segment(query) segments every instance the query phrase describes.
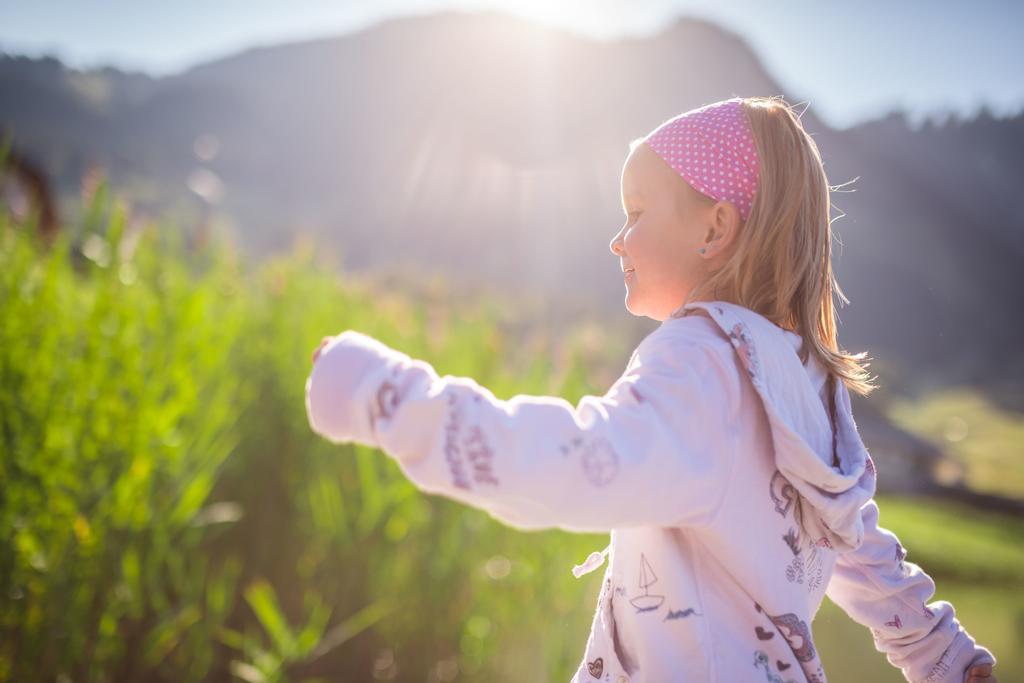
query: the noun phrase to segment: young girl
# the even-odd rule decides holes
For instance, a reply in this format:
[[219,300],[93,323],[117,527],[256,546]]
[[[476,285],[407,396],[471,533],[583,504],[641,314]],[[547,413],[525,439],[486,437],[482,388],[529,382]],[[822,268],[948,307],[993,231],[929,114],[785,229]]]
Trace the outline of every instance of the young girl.
[[710,681],[826,682],[810,625],[825,594],[852,618],[871,629],[877,648],[913,683],[993,681],[994,657],[961,627],[950,602],[928,602],[936,588],[930,577],[910,561],[896,536],[878,525],[874,467],[851,414],[849,388],[865,396],[874,388],[861,364],[838,348],[832,298],[838,287],[831,268],[829,189],[817,146],[782,98],[735,98],[681,113],[633,143],[621,177],[626,223],[610,243],[624,273],[627,310],[662,322],[636,349],[623,374],[603,396],[586,396],[575,407],[562,398],[519,395],[503,401],[468,377],[439,376],[433,367],[353,330],[323,340],[306,384],[306,408],[312,430],[334,442],[352,441],[377,447],[393,458],[418,488],[476,506],[514,528],[610,533],[610,546],[572,570],[578,577],[608,560],[587,646],[572,683]]

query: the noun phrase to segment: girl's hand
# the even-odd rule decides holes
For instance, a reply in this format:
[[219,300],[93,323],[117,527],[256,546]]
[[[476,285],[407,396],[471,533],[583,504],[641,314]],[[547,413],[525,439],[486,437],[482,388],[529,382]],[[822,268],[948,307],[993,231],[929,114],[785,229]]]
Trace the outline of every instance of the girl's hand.
[[331,336],[325,336],[322,340],[318,346],[314,351],[312,355],[312,362],[315,363],[320,354],[321,350],[334,338]]
[[997,679],[993,673],[991,664],[981,664],[968,668],[967,683],[998,683]]
[[307,414],[312,431],[335,443],[352,442],[376,446],[370,402],[375,399],[367,393],[376,391],[378,387],[366,385],[373,377],[382,382],[391,370],[411,363],[412,359],[369,336],[354,330],[346,330],[337,335],[326,337],[313,355],[314,362],[305,386]]

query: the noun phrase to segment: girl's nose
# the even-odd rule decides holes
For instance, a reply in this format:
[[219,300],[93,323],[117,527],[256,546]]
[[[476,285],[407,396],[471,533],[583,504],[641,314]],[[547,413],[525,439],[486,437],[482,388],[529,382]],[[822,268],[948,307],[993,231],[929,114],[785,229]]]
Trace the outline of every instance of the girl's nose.
[[612,253],[617,256],[621,256],[623,252],[621,234],[622,233],[618,233],[612,240],[609,246]]

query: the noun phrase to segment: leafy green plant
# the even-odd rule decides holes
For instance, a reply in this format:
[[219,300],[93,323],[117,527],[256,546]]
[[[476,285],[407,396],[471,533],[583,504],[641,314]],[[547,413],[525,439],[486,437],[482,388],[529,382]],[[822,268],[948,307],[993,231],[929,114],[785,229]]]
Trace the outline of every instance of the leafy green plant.
[[[206,529],[196,524],[219,472],[238,440],[233,428],[244,387],[224,361],[240,328],[242,307],[220,292],[219,283],[231,277],[221,261],[194,268],[181,258],[164,258],[176,249],[170,234],[149,229],[126,241],[127,207],[111,198],[103,182],[92,197],[76,235],[64,231],[45,253],[33,239],[35,224],[13,225],[5,215],[0,224],[0,378],[0,422],[3,445],[0,521],[12,542],[3,546],[0,575],[4,585],[0,671],[17,681],[41,675],[66,676],[74,680],[112,680],[109,662],[119,661],[131,672],[136,653],[144,650],[150,664],[177,644],[176,639],[190,623],[223,617],[201,606],[202,590],[210,576],[197,549]],[[188,680],[200,680],[212,658],[208,640],[192,652]],[[140,651],[136,641],[153,624],[162,636]]]
[[[389,459],[365,447],[331,445],[310,432],[302,404],[310,351],[323,335],[354,327],[434,363],[440,372],[472,375],[502,393],[590,390],[576,361],[561,369],[521,352],[497,331],[499,307],[484,302],[468,312],[349,282],[316,263],[312,244],[299,244],[291,254],[247,271],[226,248],[193,251],[175,226],[132,224],[129,209],[103,181],[86,197],[79,225],[67,226],[49,248],[36,242],[34,218],[20,222],[0,213],[0,526],[9,542],[0,547],[0,680],[61,679],[80,681],[308,680],[321,672],[417,677],[439,666],[483,674],[509,665],[496,660],[504,641],[543,615],[572,620],[567,641],[535,634],[529,648],[544,655],[536,666],[567,668],[585,633],[595,581],[577,582],[567,570],[603,540],[560,533],[520,535],[477,511],[418,493]],[[497,577],[485,571],[488,562],[508,563]]]

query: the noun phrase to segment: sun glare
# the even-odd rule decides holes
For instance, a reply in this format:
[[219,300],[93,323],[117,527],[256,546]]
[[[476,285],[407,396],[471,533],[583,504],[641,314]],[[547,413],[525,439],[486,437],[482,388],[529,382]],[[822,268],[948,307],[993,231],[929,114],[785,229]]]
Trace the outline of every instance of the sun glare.
[[549,0],[517,0],[506,3],[495,3],[502,11],[531,20],[544,25],[572,30],[578,30],[581,20],[581,14],[585,14],[577,4],[572,2],[553,2]]

